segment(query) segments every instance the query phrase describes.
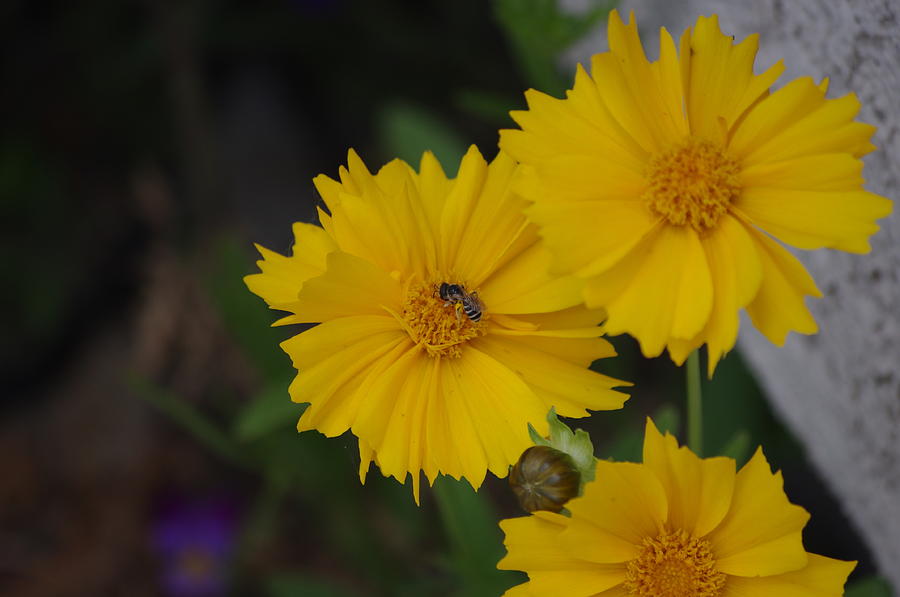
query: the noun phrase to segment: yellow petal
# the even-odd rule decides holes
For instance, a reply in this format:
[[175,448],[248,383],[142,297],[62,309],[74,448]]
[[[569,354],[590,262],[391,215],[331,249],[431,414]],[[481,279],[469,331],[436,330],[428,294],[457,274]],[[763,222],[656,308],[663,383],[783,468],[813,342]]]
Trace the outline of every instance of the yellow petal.
[[472,345],[483,351],[519,375],[528,385],[537,390],[545,402],[541,409],[545,412],[553,405],[561,416],[572,417],[582,417],[590,415],[587,410],[609,410],[621,408],[629,396],[611,389],[622,384],[617,380],[573,364],[550,353],[541,351],[519,341],[519,337],[507,338],[489,335],[473,341]]
[[423,434],[427,441],[424,445],[422,469],[431,485],[439,473],[447,474],[459,479],[462,475],[462,467],[458,451],[456,450],[443,390],[444,362],[435,358],[422,391],[428,401],[423,414],[424,424]]
[[313,180],[314,185],[326,206],[329,210],[333,209],[339,202],[339,195],[342,190],[342,184],[323,174],[318,174]]
[[715,229],[702,239],[713,282],[713,305],[709,319],[696,344],[708,343],[708,373],[711,378],[719,359],[735,345],[739,326],[739,310],[747,306],[756,295],[762,282],[763,270],[756,246],[742,224],[730,215],[725,215]]
[[[410,471],[413,475],[414,486],[418,485],[419,466],[410,467],[410,461],[421,462],[422,427],[419,423],[421,419],[421,407],[427,403],[430,397],[423,395],[422,390],[431,360],[417,347],[410,347],[386,369],[378,375],[378,379],[364,389],[365,398],[361,405],[351,430],[374,449],[382,474],[392,476],[402,483]],[[417,450],[418,454],[412,454],[413,449]]]
[[[530,323],[534,329],[551,330],[555,329],[576,328],[597,327],[607,316],[603,309],[587,309],[582,304],[570,308],[549,313],[519,314],[515,319]],[[597,335],[603,332],[600,330]]]
[[[629,80],[630,74],[623,69],[619,62],[618,56],[608,52],[592,56],[591,64],[591,74],[599,89],[608,113],[631,136],[642,152],[653,153],[661,149],[659,144],[662,140],[645,120],[634,94],[634,88]],[[624,27],[620,20],[615,25],[611,14],[609,28],[620,26]]]
[[374,374],[393,358],[394,352],[409,346],[409,339],[388,317],[351,317],[331,321],[296,336],[282,343],[282,347],[300,371],[289,387],[292,401],[310,404],[297,425],[300,430],[315,428],[327,436],[339,435],[348,429],[355,419],[362,395],[357,391],[367,376]]
[[527,582],[522,584],[515,586],[507,590],[503,593],[503,597],[537,597],[531,591]]
[[682,138],[690,133],[688,115],[684,109],[685,92],[680,62],[673,38],[665,28],[660,28],[660,59],[655,63],[650,65],[659,89],[660,101],[658,108],[660,111],[659,118],[665,122],[670,123],[672,138]]
[[[396,222],[391,209],[387,206],[379,190],[375,195],[356,195],[345,193],[340,193],[340,204],[332,209],[332,231],[342,251],[367,260],[387,271],[410,269],[410,243],[403,237],[404,231]],[[415,241],[414,237],[408,241]]]
[[[498,360],[480,343],[470,342],[459,359],[446,362],[444,380],[444,396],[450,413],[471,420],[487,460],[489,470],[500,478],[506,476],[509,467],[531,443],[527,431],[528,422],[541,427],[548,408],[535,394],[532,388],[503,362]],[[457,450],[467,450],[461,440],[457,440]]]
[[[588,309],[580,305],[572,308],[550,313],[526,314],[503,318],[502,322],[496,321],[500,325],[491,328],[491,334],[506,335],[516,335],[517,341],[571,362],[582,367],[588,367],[594,360],[616,356],[616,351],[608,341],[598,337],[605,331],[597,325],[607,317],[604,310]],[[579,332],[574,336],[566,330]],[[503,333],[510,330],[515,330],[514,334]],[[501,326],[509,326],[506,331]]]
[[656,149],[663,149],[689,133],[682,107],[681,82],[678,64],[671,38],[665,33],[661,42],[662,60],[651,66],[644,52],[633,13],[630,17],[628,26],[623,24],[617,11],[612,11],[609,18],[608,35],[610,51],[623,72],[635,107],[647,124]]
[[526,571],[563,569],[571,567],[589,567],[591,563],[580,561],[560,548],[557,537],[570,523],[570,519],[562,515],[542,511],[539,514],[502,520],[499,525],[505,536],[504,543],[508,554],[496,565],[500,570],[521,570]]
[[424,152],[420,161],[420,168],[418,176],[414,176],[421,200],[423,209],[432,232],[432,236],[436,236],[439,229],[441,212],[447,195],[452,187],[453,183],[445,174],[439,162],[431,151]]
[[[468,392],[474,391],[473,400],[483,399],[485,393],[471,376],[460,379],[461,369],[456,360],[447,360],[441,362],[440,375],[438,380],[444,412],[443,423],[445,429],[443,435],[450,443],[444,450],[443,457],[439,451],[435,456],[440,471],[456,478],[465,477],[476,491],[480,486],[486,474],[490,459],[484,443],[470,409]],[[465,374],[471,375],[471,360],[468,367],[465,367]],[[445,458],[446,451],[454,452],[453,458]],[[429,430],[429,438],[433,435]],[[508,420],[502,423],[510,424]],[[468,349],[467,353],[474,352]]]
[[641,551],[641,545],[607,530],[589,520],[577,518],[560,534],[559,542],[569,553],[576,554],[582,559],[603,565],[618,564],[623,564],[639,556]]
[[700,331],[708,319],[712,305],[712,282],[709,267],[699,238],[692,229],[669,226],[661,226],[655,235],[647,237],[614,268],[588,281],[585,290],[585,299],[589,306],[604,306],[610,315],[605,326],[608,334],[628,333],[638,339],[645,357],[659,355],[670,336],[691,339]]
[[[511,117],[522,127],[523,131],[509,130],[500,130],[500,147],[520,162],[531,162],[554,155],[571,154],[606,156],[623,166],[638,170],[647,154],[610,112],[604,99],[600,99],[600,87],[579,68],[574,89],[569,95],[576,101],[560,100],[535,90],[526,90],[525,97],[530,110],[510,112]],[[602,81],[602,89],[609,87],[609,81]]]
[[458,175],[446,198],[440,221],[440,236],[438,268],[442,271],[458,275],[463,272],[457,271],[459,264],[468,262],[471,251],[477,251],[476,247],[466,246],[464,242],[466,232],[472,212],[479,203],[483,186],[488,173],[488,166],[478,149],[473,144],[461,161]]
[[749,226],[745,229],[750,233],[756,243],[763,270],[763,276],[758,293],[746,309],[754,324],[770,341],[779,346],[783,345],[788,332],[793,331],[805,334],[816,334],[818,327],[804,303],[804,296],[821,297],[821,293],[808,273],[800,262],[783,248],[764,234]]
[[485,305],[485,309],[491,313],[514,314],[552,312],[568,308],[580,303],[583,281],[571,276],[550,275],[549,270],[551,256],[542,244],[536,243],[512,260],[498,271],[492,274],[479,288],[479,297]]
[[760,187],[768,189],[819,191],[850,191],[859,190],[864,182],[862,176],[863,162],[847,153],[827,153],[829,154],[806,155],[778,161],[764,161],[743,168],[740,174],[740,187],[751,190]]
[[723,34],[720,29],[717,15],[699,17],[694,27],[684,35],[682,49],[682,68],[687,82],[686,105],[690,115],[691,131],[693,135],[713,140],[721,138],[720,118],[727,130],[764,94],[783,71],[783,65],[777,64],[758,76],[753,74],[753,65],[758,48],[758,35],[752,35],[735,45],[732,38]]
[[[600,85],[589,76],[580,63],[576,67],[575,83],[572,90],[566,92],[568,102],[564,106],[571,106],[573,112],[592,125],[597,134],[592,135],[597,139],[588,145],[576,145],[577,151],[566,151],[573,154],[589,153],[595,156],[599,156],[617,167],[635,172],[641,172],[646,162],[647,154],[619,122],[614,119],[604,103],[603,96],[606,85]],[[551,147],[544,157],[550,157],[560,154]],[[585,148],[591,151],[584,152]]]
[[[860,108],[859,100],[852,93],[840,98],[815,101],[816,97],[823,98],[823,92],[804,83],[792,94],[787,94],[759,107],[764,110],[749,126],[758,126],[766,122],[767,112],[781,113],[786,110],[781,106],[798,102],[802,107],[780,122],[781,126],[770,129],[759,140],[757,144],[750,147],[742,147],[733,143],[730,152],[744,151],[743,163],[746,168],[759,163],[784,161],[803,156],[836,153],[847,153],[858,158],[874,150],[870,140],[875,130],[874,126],[853,121]],[[744,133],[744,140],[750,137],[751,130]],[[801,101],[805,97],[813,98],[808,102]]]
[[319,322],[340,317],[365,314],[385,314],[384,306],[396,311],[401,302],[402,292],[400,283],[383,270],[363,259],[337,250],[327,256],[327,272],[306,282],[301,290],[298,301],[290,307],[292,311],[305,322]]
[[587,368],[596,360],[616,356],[615,350],[611,343],[601,338],[556,338],[543,336],[523,335],[517,337],[516,341],[524,346],[553,355],[558,358],[563,359],[579,367]]
[[841,597],[844,593],[844,586],[847,578],[857,563],[833,559],[809,553],[808,564],[803,568],[796,571],[771,576],[756,578],[728,577],[722,597],[756,597],[760,595],[770,595],[780,597]]
[[340,168],[340,183],[320,175],[314,181],[331,213],[321,220],[324,228],[331,234],[342,251],[361,257],[377,264],[387,271],[403,271],[422,274],[429,268],[434,269],[436,261],[433,239],[434,228],[429,216],[427,207],[419,196],[419,188],[415,180],[416,174],[408,164],[399,160],[390,161],[373,176],[356,153],[351,150],[348,156],[348,168]]
[[597,527],[596,531],[605,537],[599,543],[612,545],[618,537],[617,545],[621,546],[623,542],[639,547],[644,537],[656,537],[662,530],[667,517],[667,502],[663,487],[650,469],[639,464],[598,461],[594,481],[586,485],[583,496],[570,501],[567,505],[574,519],[582,519]]
[[592,597],[599,594],[605,594],[606,590],[621,584],[625,578],[625,567],[620,565],[616,566],[605,566],[598,564],[594,564],[589,568],[572,571],[568,570],[558,571],[541,571],[530,574],[529,589],[533,595],[561,597]]
[[295,301],[304,282],[324,272],[327,254],[337,249],[335,243],[321,227],[303,223],[294,223],[293,228],[295,239],[292,257],[286,257],[257,245],[255,245],[264,259],[256,262],[262,273],[246,276],[244,280],[250,290],[265,300],[270,306]]
[[[534,168],[543,189],[552,189],[555,200],[570,201],[597,200],[617,200],[638,201],[647,186],[643,173],[644,163],[639,170],[626,168],[610,160],[608,156],[594,155],[589,156],[576,154],[556,156],[541,160]],[[516,189],[522,189],[521,182]]]
[[731,508],[722,523],[707,536],[716,556],[718,570],[730,575],[743,576],[767,576],[796,570],[806,565],[807,556],[802,544],[801,532],[810,516],[804,509],[789,502],[784,492],[781,472],[773,474],[760,448],[751,459],[739,472],[735,482]]
[[814,84],[811,78],[805,77],[790,82],[775,92],[761,100],[746,116],[734,132],[729,143],[729,153],[746,165],[751,165],[763,157],[766,144],[787,127],[821,106],[825,100],[823,92]]
[[569,552],[559,541],[560,532],[568,526],[570,520],[561,515],[538,511],[533,516],[503,520],[500,525],[506,536],[504,542],[508,552],[498,565],[499,569],[528,571],[530,581],[511,590],[505,595],[579,595],[585,597],[596,594],[624,581],[625,568],[621,565],[604,565],[584,560],[579,552]]
[[880,229],[874,221],[889,214],[892,208],[891,202],[885,198],[863,190],[847,191],[822,191],[751,187],[745,189],[735,205],[748,219],[780,240],[803,249],[814,249],[826,247],[857,253],[870,252],[869,237]]
[[715,458],[701,459],[686,447],[679,448],[676,438],[668,434],[664,437],[649,418],[646,425],[643,455],[644,465],[650,468],[662,484],[668,499],[668,521],[671,528],[686,530],[696,537],[703,537],[719,524],[729,510],[735,479],[735,461],[728,458]]
[[657,220],[641,202],[629,201],[618,201],[538,202],[528,209],[528,214],[541,228],[541,234],[547,247],[553,255],[553,271],[559,273],[574,273],[580,277],[588,277],[604,271],[616,264],[650,232]]
[[405,335],[396,321],[385,313],[380,315],[363,315],[340,318],[329,321],[314,327],[283,342],[280,347],[290,356],[295,369],[305,370],[344,350],[351,349],[359,342],[367,338],[382,337],[392,340],[401,338]]
[[[488,166],[483,185],[476,191],[477,199],[470,205],[459,239],[446,241],[458,243],[455,261],[448,266],[448,270],[462,276],[475,287],[481,286],[483,280],[504,264],[515,258],[526,248],[537,240],[536,230],[529,226],[524,214],[525,200],[512,191],[512,183],[518,164],[502,150]],[[458,195],[450,194],[446,209],[453,211],[454,207],[450,202]]]
[[374,452],[371,447],[363,440],[358,440],[358,446],[360,459],[359,474],[361,484],[365,484],[366,477],[372,461],[374,457]]

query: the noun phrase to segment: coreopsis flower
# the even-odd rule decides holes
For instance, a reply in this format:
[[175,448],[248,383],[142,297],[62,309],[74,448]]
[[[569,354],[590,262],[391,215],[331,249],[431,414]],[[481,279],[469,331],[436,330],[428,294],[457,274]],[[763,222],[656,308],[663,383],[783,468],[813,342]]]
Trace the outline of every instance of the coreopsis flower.
[[800,534],[810,516],[804,509],[787,501],[780,472],[773,474],[761,449],[736,473],[734,460],[722,457],[701,459],[668,434],[663,436],[648,418],[645,435],[642,464],[598,461],[595,481],[587,484],[583,495],[567,503],[571,517],[547,512],[501,521],[508,553],[497,567],[527,571],[530,580],[507,591],[507,596],[593,595],[607,597],[662,597],[839,596],[855,564],[805,552]]
[[860,254],[870,251],[868,237],[878,230],[875,220],[891,212],[890,201],[863,189],[861,157],[872,150],[873,126],[853,121],[861,105],[853,94],[826,100],[827,80],[818,85],[802,77],[771,93],[770,88],[785,68],[780,62],[757,75],[752,71],[759,38],[754,35],[737,44],[720,32],[717,17],[702,17],[682,35],[678,49],[665,28],[660,33],[660,60],[648,62],[633,17],[627,26],[613,10],[608,25],[609,52],[593,56],[591,76],[579,64],[573,88],[563,100],[530,89],[526,94],[529,110],[510,113],[522,130],[501,130],[500,147],[524,165],[517,189],[534,203],[528,212],[553,255],[554,272],[572,273],[586,280],[584,297],[588,306],[608,309],[607,334],[629,333],[638,339],[645,356],[657,356],[666,348],[679,365],[691,351],[707,343],[710,376],[719,358],[736,344],[739,310],[745,308],[756,327],[775,344],[782,345],[788,332],[816,333],[817,325],[804,303],[805,296],[822,296],[806,269],[775,239],[802,249],[833,248]]
[[547,430],[546,413],[552,405],[563,416],[583,417],[591,410],[619,409],[627,396],[610,388],[627,384],[587,369],[593,360],[616,354],[597,325],[606,314],[580,306],[580,280],[548,274],[548,256],[522,212],[524,201],[509,189],[517,164],[502,152],[489,166],[473,146],[462,160],[457,179],[448,179],[431,153],[424,154],[419,172],[395,159],[373,176],[352,150],[338,182],[322,175],[313,180],[328,210],[319,212],[320,226],[296,223],[293,256],[285,257],[262,248],[261,273],[246,277],[247,286],[274,308],[292,313],[276,323],[320,323],[281,344],[299,372],[288,390],[294,402],[310,404],[298,422],[298,430],[316,429],[329,437],[351,430],[359,439],[362,482],[373,459],[384,473],[402,482],[411,474],[414,496],[418,502],[420,469],[431,483],[439,473],[465,478],[477,489],[488,470],[501,478],[529,444],[528,422],[544,434]]

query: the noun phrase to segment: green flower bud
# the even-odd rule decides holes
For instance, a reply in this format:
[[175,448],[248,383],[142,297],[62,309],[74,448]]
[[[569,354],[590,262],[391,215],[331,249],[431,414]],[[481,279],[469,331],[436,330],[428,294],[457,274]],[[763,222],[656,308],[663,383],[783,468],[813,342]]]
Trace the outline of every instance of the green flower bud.
[[509,483],[518,500],[521,507],[528,512],[543,510],[558,512],[562,510],[566,502],[579,494],[581,475],[569,454],[548,446],[532,446],[524,451],[509,473]]

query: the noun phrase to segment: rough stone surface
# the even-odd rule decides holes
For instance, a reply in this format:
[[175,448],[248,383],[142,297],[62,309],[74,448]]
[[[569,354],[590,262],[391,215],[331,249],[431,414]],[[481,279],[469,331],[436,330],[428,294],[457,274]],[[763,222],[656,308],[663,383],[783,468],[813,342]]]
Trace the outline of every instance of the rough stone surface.
[[[804,443],[811,459],[829,483],[870,547],[882,574],[900,589],[900,439],[900,222],[896,215],[881,221],[882,230],[873,238],[871,255],[853,255],[827,250],[799,254],[826,296],[809,304],[821,330],[816,337],[791,334],[783,348],[772,346],[744,318],[738,346],[752,366],[778,413]],[[634,9],[651,57],[657,56],[658,26],[664,26],[676,37],[700,15],[718,14],[723,31],[740,39],[758,31],[761,35],[758,70],[783,58],[787,68],[782,83],[799,76],[830,77],[830,98],[854,91],[864,104],[858,119],[879,126],[874,141],[880,149],[865,159],[866,188],[896,200],[900,162],[900,0],[762,0],[754,2],[691,0],[676,3],[665,0],[626,0],[620,4],[624,13]],[[571,64],[607,47],[603,29],[573,49],[567,59]],[[566,4],[577,10],[586,0],[568,0]]]

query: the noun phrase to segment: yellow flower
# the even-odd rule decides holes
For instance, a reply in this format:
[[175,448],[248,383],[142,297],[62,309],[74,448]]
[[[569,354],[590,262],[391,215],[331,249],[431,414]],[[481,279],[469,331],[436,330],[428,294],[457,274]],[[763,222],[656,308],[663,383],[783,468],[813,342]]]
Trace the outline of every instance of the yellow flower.
[[[389,163],[373,176],[355,153],[349,152],[348,169],[340,168],[340,183],[321,174],[314,181],[329,213],[319,210],[321,227],[297,222],[291,258],[260,248],[262,273],[245,277],[248,287],[274,308],[291,312],[277,324],[322,323],[282,343],[299,372],[289,389],[293,401],[310,404],[298,422],[298,430],[316,429],[330,437],[351,430],[359,439],[362,482],[373,458],[383,473],[403,482],[411,472],[415,497],[418,502],[420,469],[432,483],[438,473],[465,478],[477,489],[488,470],[501,477],[530,443],[527,423],[546,433],[546,413],[553,405],[562,416],[584,417],[587,410],[619,409],[628,397],[610,388],[627,384],[586,369],[594,360],[616,354],[597,326],[606,313],[580,306],[580,280],[547,274],[549,258],[522,212],[524,201],[509,189],[517,164],[502,152],[489,166],[474,146],[462,160],[457,179],[448,179],[431,153],[423,155],[420,174],[399,159]],[[442,296],[441,284],[461,286]]]
[[844,583],[855,564],[805,552],[800,534],[810,515],[801,507],[788,503],[780,472],[773,474],[761,448],[737,474],[734,460],[723,457],[700,459],[669,434],[663,437],[648,418],[643,451],[643,464],[597,461],[596,480],[586,485],[584,495],[567,503],[571,517],[545,512],[501,522],[508,554],[497,567],[527,571],[530,581],[507,591],[507,596],[700,597],[836,597],[842,595]]
[[891,212],[889,200],[863,190],[861,157],[875,148],[869,141],[875,127],[852,121],[860,106],[854,94],[826,100],[827,79],[817,86],[810,78],[796,79],[773,93],[768,90],[785,68],[780,62],[757,76],[752,71],[759,38],[755,34],[737,45],[719,30],[717,17],[702,17],[681,38],[679,51],[665,28],[660,33],[660,60],[650,63],[645,56],[633,17],[627,26],[613,10],[608,23],[609,52],[593,56],[591,77],[579,64],[573,89],[561,100],[530,89],[526,94],[529,110],[510,113],[523,130],[502,130],[500,147],[524,165],[516,189],[534,203],[528,212],[553,255],[553,270],[587,279],[584,294],[587,305],[608,309],[607,334],[629,333],[638,339],[646,356],[657,356],[666,348],[679,365],[693,349],[707,343],[710,376],[719,358],[736,344],[739,310],[745,307],[755,326],[775,344],[782,345],[788,332],[815,333],[818,327],[804,304],[804,296],[822,296],[802,264],[771,237],[802,249],[828,247],[856,253],[869,252],[868,237],[878,230],[875,220]]

